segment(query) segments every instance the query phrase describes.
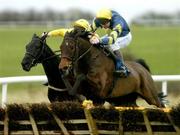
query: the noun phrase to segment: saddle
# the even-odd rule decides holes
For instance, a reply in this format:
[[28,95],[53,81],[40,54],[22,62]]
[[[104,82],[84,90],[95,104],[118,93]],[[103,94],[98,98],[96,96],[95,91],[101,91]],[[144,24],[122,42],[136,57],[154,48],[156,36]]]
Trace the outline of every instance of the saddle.
[[100,44],[96,46],[99,50],[103,52],[106,56],[112,58],[114,62],[115,60],[116,59],[112,56],[114,56],[114,52],[113,54],[112,50],[110,50],[109,46],[105,46],[101,44]]
[[96,46],[99,50],[103,52],[107,57],[111,58],[114,62],[115,64],[116,62],[116,58],[115,60],[116,57],[112,50],[110,49],[108,45],[106,46],[105,46],[101,44],[100,44]]

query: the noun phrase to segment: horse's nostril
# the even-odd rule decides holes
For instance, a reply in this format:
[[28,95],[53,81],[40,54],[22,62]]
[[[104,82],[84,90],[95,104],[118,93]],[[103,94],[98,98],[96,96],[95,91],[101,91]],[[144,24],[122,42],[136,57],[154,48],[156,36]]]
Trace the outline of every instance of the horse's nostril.
[[68,68],[68,66],[65,66],[64,68],[63,66],[63,70],[67,70]]
[[29,64],[25,62],[21,62],[21,63],[23,70],[27,71],[31,71],[30,70]]

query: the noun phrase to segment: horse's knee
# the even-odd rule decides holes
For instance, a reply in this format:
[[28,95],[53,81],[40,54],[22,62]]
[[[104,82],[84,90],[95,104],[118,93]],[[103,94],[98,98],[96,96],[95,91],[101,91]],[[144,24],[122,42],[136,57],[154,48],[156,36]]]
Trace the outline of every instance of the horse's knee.
[[56,101],[56,93],[55,95],[54,90],[48,89],[48,98],[51,103]]

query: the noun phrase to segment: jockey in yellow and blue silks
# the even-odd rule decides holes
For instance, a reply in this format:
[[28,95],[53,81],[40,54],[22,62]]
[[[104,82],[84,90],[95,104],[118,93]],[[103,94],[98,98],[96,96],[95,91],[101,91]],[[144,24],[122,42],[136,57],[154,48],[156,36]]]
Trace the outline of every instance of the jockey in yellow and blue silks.
[[101,9],[101,10],[97,12],[96,16],[91,26],[91,31],[94,32],[99,28],[103,28],[108,29],[111,31],[106,35],[99,39],[99,38],[95,36],[89,40],[93,44],[97,44],[99,43],[105,45],[110,45],[110,48],[114,53],[116,57],[116,69],[115,73],[116,73],[121,76],[125,77],[127,76],[129,72],[125,65],[124,65],[122,56],[119,50],[121,48],[123,48],[127,46],[131,42],[132,38],[130,30],[128,25],[124,18],[118,13],[115,11],[108,9]]

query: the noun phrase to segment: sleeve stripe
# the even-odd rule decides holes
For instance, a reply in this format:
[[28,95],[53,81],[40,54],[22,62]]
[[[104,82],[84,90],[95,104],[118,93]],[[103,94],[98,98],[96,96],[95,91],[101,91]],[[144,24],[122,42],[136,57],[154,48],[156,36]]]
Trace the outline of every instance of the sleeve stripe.
[[112,31],[110,35],[111,39],[111,44],[115,42],[118,36],[118,33],[116,31]]
[[108,44],[110,45],[114,43],[114,41],[113,37],[110,36],[109,39]]

